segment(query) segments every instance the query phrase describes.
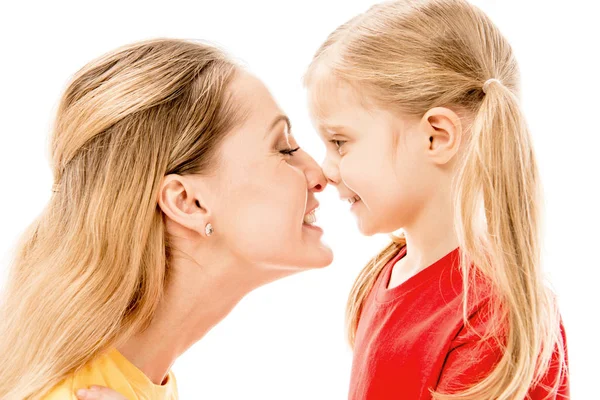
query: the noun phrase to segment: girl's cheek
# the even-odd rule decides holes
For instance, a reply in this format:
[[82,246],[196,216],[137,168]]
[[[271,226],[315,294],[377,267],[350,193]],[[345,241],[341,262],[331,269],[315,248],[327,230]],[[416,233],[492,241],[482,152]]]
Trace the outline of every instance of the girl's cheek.
[[340,177],[343,181],[347,181],[347,176],[351,174],[348,173],[349,167],[348,162],[348,158],[344,156],[340,158],[338,162],[338,168]]
[[347,154],[342,157],[340,161],[339,166],[340,175],[348,187],[352,190],[360,190],[360,185],[358,185],[361,179],[361,175],[364,175],[364,171],[363,166],[361,160],[352,154]]

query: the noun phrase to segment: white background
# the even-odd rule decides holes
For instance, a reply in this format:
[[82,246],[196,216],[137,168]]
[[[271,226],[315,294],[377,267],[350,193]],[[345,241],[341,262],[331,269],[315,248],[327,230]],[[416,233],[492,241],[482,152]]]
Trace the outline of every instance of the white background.
[[[324,153],[309,123],[301,77],[315,50],[332,30],[354,15],[367,9],[372,1],[239,1],[141,2],[113,1],[91,2],[22,2],[0,6],[0,83],[0,168],[2,172],[0,204],[0,284],[7,269],[8,256],[19,234],[35,218],[49,198],[52,180],[47,153],[47,138],[57,102],[71,74],[92,59],[116,47],[137,40],[161,36],[205,39],[217,43],[245,62],[264,81],[292,120],[299,143],[320,162]],[[598,10],[594,1],[551,1],[481,0],[473,2],[489,14],[513,45],[522,69],[523,104],[534,136],[546,197],[545,266],[558,294],[568,337],[573,399],[600,398],[596,388],[600,371],[598,259],[599,236],[599,115]],[[355,276],[366,262],[388,240],[384,237],[361,238],[346,205],[340,203],[333,187],[321,194],[320,224],[325,230],[325,240],[335,251],[334,264],[324,270],[307,272],[278,282],[252,293],[216,328],[178,360],[174,366],[182,399],[345,399],[352,357],[345,340],[343,319],[346,297]]]

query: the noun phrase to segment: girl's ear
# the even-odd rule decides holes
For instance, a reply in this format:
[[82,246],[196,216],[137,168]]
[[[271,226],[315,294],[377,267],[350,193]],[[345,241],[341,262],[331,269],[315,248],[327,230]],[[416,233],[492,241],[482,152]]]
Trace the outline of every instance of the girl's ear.
[[[172,220],[189,229],[204,235],[207,223],[211,222],[211,209],[206,198],[198,188],[200,185],[190,181],[187,177],[173,174],[164,177],[160,187],[157,202],[164,214]],[[193,179],[203,179],[198,176]]]
[[429,142],[428,155],[431,160],[437,164],[441,165],[446,164],[452,160],[458,151],[462,140],[463,131],[461,120],[459,116],[453,111],[448,108],[442,107],[436,107],[427,111],[421,119],[420,123],[420,127]]

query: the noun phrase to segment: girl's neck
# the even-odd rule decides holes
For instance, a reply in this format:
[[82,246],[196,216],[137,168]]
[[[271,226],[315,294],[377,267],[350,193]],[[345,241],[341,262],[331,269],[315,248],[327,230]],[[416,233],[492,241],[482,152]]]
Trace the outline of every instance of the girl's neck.
[[454,227],[454,208],[449,196],[430,199],[430,200],[412,222],[412,223],[404,228],[407,246],[407,255],[399,260],[393,268],[389,286],[391,288],[399,285],[407,279],[431,265],[458,247],[459,243]]

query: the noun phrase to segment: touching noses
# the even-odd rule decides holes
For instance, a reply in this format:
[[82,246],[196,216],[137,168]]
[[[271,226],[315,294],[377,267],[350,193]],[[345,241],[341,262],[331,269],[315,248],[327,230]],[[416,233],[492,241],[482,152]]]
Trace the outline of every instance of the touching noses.
[[304,168],[304,172],[306,179],[309,191],[317,193],[323,191],[328,184],[328,180],[325,176],[321,168],[315,160],[309,155],[305,153]]
[[340,183],[340,179],[339,170],[337,166],[328,155],[323,161],[321,168],[326,180],[330,184],[337,185]]

